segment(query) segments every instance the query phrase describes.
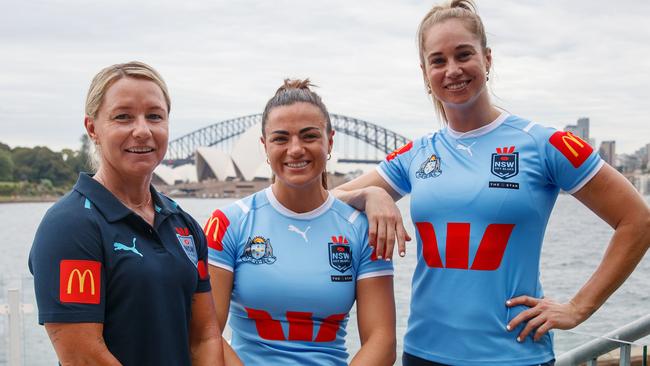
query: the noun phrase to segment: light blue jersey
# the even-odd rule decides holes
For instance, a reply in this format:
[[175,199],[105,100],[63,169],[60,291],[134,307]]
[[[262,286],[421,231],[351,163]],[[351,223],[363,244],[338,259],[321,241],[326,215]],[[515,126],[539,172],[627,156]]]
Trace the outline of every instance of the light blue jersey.
[[345,344],[347,316],[356,298],[356,282],[365,278],[392,275],[393,270],[391,262],[372,260],[373,253],[367,239],[368,225],[365,215],[329,195],[325,203],[315,210],[307,213],[295,213],[282,206],[269,188],[214,212],[204,228],[208,238],[209,264],[234,272],[234,279],[230,309],[230,325],[233,330],[232,345],[245,365],[347,365],[347,355]]
[[518,295],[543,296],[539,275],[540,253],[547,221],[560,189],[572,193],[577,191],[597,173],[604,163],[588,144],[568,132],[556,131],[505,113],[487,126],[465,133],[459,133],[448,128],[410,143],[391,154],[377,168],[380,175],[400,194],[411,194],[411,216],[417,230],[417,263],[412,282],[412,296],[410,314],[404,345],[405,352],[424,359],[451,365],[533,365],[554,359],[552,337],[549,333],[536,343],[529,336],[522,344],[515,341],[523,326],[510,332],[506,331],[506,324],[527,307],[507,308],[505,301]]

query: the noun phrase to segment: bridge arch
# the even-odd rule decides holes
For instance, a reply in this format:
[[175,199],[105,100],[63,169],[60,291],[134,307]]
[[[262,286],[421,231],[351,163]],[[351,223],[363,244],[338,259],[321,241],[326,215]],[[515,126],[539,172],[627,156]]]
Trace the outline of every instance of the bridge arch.
[[[235,138],[257,124],[261,123],[262,114],[255,114],[227,120],[216,123],[194,131],[169,142],[167,154],[165,158],[167,162],[192,160],[196,149],[203,146],[212,146]],[[406,137],[395,132],[370,122],[347,116],[335,114],[330,114],[333,129],[339,134],[344,134],[365,143],[386,154],[405,144],[409,141]]]

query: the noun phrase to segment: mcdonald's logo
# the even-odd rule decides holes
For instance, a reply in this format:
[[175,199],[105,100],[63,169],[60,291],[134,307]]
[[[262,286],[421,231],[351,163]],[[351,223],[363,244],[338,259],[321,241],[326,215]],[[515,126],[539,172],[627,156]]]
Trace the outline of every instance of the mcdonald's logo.
[[204,230],[208,243],[208,246],[218,251],[223,251],[223,246],[222,241],[226,231],[230,223],[228,219],[222,211],[217,209],[213,213],[206,223]]
[[97,261],[83,260],[62,260],[60,263],[60,301],[63,303],[74,303],[99,304],[101,296],[101,262]]
[[558,150],[570,161],[574,168],[577,168],[584,163],[593,151],[592,147],[584,141],[570,132],[561,131],[557,131],[550,137],[549,142]]

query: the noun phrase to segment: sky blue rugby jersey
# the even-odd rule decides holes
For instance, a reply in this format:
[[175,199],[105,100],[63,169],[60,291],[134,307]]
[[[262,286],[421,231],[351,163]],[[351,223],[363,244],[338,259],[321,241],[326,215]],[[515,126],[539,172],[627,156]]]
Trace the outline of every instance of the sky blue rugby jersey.
[[365,215],[329,195],[324,205],[308,213],[295,213],[282,206],[269,188],[214,212],[204,228],[208,238],[209,264],[235,272],[229,318],[233,330],[232,345],[245,365],[346,365],[345,330],[349,312],[355,300],[356,281],[371,277],[393,275],[392,263],[381,260],[375,260],[367,239],[368,225]]
[[560,189],[574,193],[587,183],[604,163],[588,144],[572,134],[544,127],[523,119],[504,113],[490,124],[464,134],[445,128],[431,135],[415,140],[387,156],[376,170],[401,195],[411,193],[411,215],[417,234],[417,265],[413,276],[411,307],[404,347],[406,352],[425,359],[447,364],[478,365],[532,365],[553,359],[552,336],[548,334],[536,343],[529,336],[522,344],[515,341],[523,326],[510,332],[506,331],[506,324],[527,307],[506,308],[505,300],[520,295],[543,296],[539,275],[540,253],[547,221]]

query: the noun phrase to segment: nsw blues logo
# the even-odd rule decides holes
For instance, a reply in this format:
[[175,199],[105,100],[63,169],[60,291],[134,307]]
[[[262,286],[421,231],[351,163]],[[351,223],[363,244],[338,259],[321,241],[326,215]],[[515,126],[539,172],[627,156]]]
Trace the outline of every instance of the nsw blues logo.
[[273,249],[270,242],[270,239],[267,239],[261,236],[256,236],[251,239],[249,238],[248,242],[245,247],[243,253],[240,258],[240,261],[245,262],[249,262],[255,264],[273,264],[277,258],[273,254]]
[[346,238],[342,236],[332,236],[332,242],[329,243],[329,258],[330,266],[340,272],[343,273],[350,269],[352,266],[352,256],[351,249]]
[[496,148],[497,152],[492,154],[491,165],[491,170],[492,174],[504,180],[506,180],[517,175],[519,171],[518,166],[518,152],[515,152],[515,146],[511,146],[508,148]]
[[440,166],[440,158],[436,154],[432,154],[429,158],[422,163],[419,169],[415,174],[417,178],[422,179],[439,176],[442,172]]
[[196,266],[198,265],[198,256],[195,245],[193,237],[189,232],[189,228],[176,228],[176,235],[183,250],[192,263]]

